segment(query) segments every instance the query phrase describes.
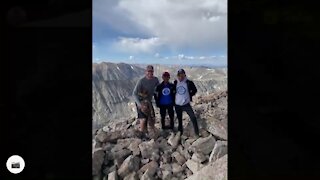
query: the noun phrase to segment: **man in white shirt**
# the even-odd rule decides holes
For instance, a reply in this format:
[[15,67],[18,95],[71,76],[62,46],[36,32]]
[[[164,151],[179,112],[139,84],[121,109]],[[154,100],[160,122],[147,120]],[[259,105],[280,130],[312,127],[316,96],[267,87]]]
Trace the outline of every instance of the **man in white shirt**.
[[177,113],[178,123],[178,129],[181,133],[181,136],[183,132],[182,119],[182,114],[184,110],[187,114],[188,114],[193,125],[196,136],[197,137],[199,137],[199,132],[197,120],[193,110],[190,104],[192,100],[192,96],[196,95],[197,89],[194,84],[191,80],[187,79],[184,69],[180,69],[177,74],[178,78],[179,79],[174,81],[174,85],[176,86],[175,107],[176,115]]

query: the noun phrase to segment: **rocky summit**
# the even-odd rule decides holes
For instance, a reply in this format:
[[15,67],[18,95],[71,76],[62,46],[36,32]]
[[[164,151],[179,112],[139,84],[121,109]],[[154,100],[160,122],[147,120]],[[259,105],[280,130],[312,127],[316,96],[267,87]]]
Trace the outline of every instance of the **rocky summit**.
[[[184,114],[183,119],[184,133],[180,134],[176,129],[172,130],[164,130],[160,129],[161,125],[158,109],[156,109],[156,118],[157,136],[147,137],[142,136],[139,130],[139,122],[135,118],[120,122],[115,119],[113,123],[109,123],[100,129],[96,131],[93,141],[92,161],[93,163],[92,171],[93,179],[102,180],[112,179],[125,180],[151,179],[150,180],[164,179],[168,180],[173,179],[179,180],[186,179],[196,179],[227,180],[227,117],[227,91],[221,91],[205,95],[197,96],[192,103],[198,121],[201,137],[196,138],[193,131],[193,127],[188,116]],[[177,119],[175,119],[175,127],[177,127]],[[166,123],[169,123],[169,119],[166,119]]]

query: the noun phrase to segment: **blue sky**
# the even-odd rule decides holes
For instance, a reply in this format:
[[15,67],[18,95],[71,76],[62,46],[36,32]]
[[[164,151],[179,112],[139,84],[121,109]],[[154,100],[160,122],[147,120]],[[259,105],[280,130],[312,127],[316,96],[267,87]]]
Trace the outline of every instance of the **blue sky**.
[[178,64],[200,64],[227,65],[227,0],[156,0],[152,1],[148,0],[93,0],[93,62],[105,61],[114,62],[139,63]]

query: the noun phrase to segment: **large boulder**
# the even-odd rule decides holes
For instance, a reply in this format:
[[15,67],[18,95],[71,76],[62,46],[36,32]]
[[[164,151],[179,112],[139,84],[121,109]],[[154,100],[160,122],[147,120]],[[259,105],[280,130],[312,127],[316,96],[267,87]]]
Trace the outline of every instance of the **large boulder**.
[[228,139],[227,136],[227,128],[226,130],[222,122],[219,120],[215,118],[209,118],[205,120],[206,124],[206,127],[207,131],[208,131],[216,137],[223,140],[227,140]]
[[190,159],[186,162],[186,166],[194,173],[198,171],[202,168],[205,166],[200,163],[194,161]]
[[137,138],[135,139],[131,139],[131,142],[129,146],[128,147],[129,150],[131,150],[133,155],[136,156],[140,154],[139,144],[143,141],[142,140]]
[[200,152],[197,152],[192,155],[192,160],[194,160],[196,162],[201,163],[207,160],[207,158],[204,154]]
[[172,155],[172,157],[179,163],[177,164],[183,165],[186,161],[185,157],[180,154],[179,152],[175,151]]
[[102,165],[104,161],[104,159],[105,153],[102,148],[99,149],[98,149],[93,153],[92,162],[92,175],[99,175],[101,171]]
[[169,144],[174,148],[176,148],[178,146],[180,139],[180,134],[181,134],[179,130],[176,135],[173,133],[171,134],[168,140],[168,144]]
[[166,170],[162,171],[162,179],[165,180],[171,180],[172,176],[172,171],[169,171]]
[[154,140],[153,138],[152,140],[144,142],[143,141],[140,145],[139,143],[139,147],[142,157],[142,158],[147,159],[152,157],[152,153],[154,152],[155,153],[159,153],[159,150],[157,145]]
[[154,180],[155,178],[154,177],[150,175],[149,169],[142,175],[141,180]]
[[196,152],[200,152],[206,155],[210,153],[214,147],[216,141],[214,137],[211,135],[209,136],[204,138],[200,138],[198,139],[194,142],[192,144],[189,148],[191,151]]
[[123,159],[124,159],[131,154],[131,151],[127,149],[112,149],[108,154],[107,156],[108,160]]
[[186,179],[188,180],[209,180],[207,179],[214,180],[226,180],[227,178],[227,155],[224,156],[213,162],[212,162],[195,173],[191,176]]
[[124,178],[123,180],[138,180],[139,178],[136,172],[133,172],[129,174],[125,177]]
[[114,171],[108,174],[108,180],[118,180],[118,176],[116,171]]
[[209,158],[209,162],[215,161],[226,154],[227,154],[227,141],[217,141]]
[[141,168],[140,167],[139,173],[144,173],[148,170],[149,170],[148,172],[150,176],[153,176],[156,172],[158,167],[158,163],[154,161],[152,161],[146,164]]
[[176,175],[184,170],[182,166],[177,163],[172,163],[172,169],[173,175]]
[[95,137],[95,139],[97,142],[101,142],[102,143],[107,141],[108,135],[107,133],[102,131],[98,131],[98,133]]
[[120,167],[118,171],[118,175],[122,178],[123,178],[129,174],[130,173],[134,171],[138,171],[139,169],[140,159],[136,156],[131,155],[125,159]]

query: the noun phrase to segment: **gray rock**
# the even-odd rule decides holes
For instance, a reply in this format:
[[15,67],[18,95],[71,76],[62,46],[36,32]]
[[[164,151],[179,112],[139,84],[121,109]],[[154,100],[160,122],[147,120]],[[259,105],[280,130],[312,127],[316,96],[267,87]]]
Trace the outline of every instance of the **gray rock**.
[[211,153],[209,158],[209,162],[215,161],[221,157],[227,154],[227,141],[217,141],[215,144],[215,145],[212,152]]
[[111,151],[112,147],[113,149],[115,145],[107,142],[102,144],[104,145],[102,147],[104,151]]
[[183,156],[178,152],[177,151],[172,154],[172,155],[179,164],[182,165],[186,162],[186,159],[183,157],[185,156]]
[[141,139],[135,138],[128,138],[124,139],[118,139],[117,141],[117,145],[121,146],[123,148],[128,148],[130,144],[133,144],[131,143],[136,142],[141,143]]
[[123,159],[124,159],[130,155],[131,153],[131,151],[127,149],[115,150],[112,149],[110,153],[108,153],[108,160]]
[[[156,174],[159,179],[163,179],[163,175],[161,170],[159,169],[161,168],[158,168]],[[156,179],[157,179],[157,178],[156,177]]]
[[163,173],[162,178],[164,180],[171,180],[172,176],[172,172],[170,171],[165,171],[167,170],[163,171],[162,170],[162,175]]
[[159,142],[158,140],[159,150],[163,152],[169,151],[172,151],[173,147],[168,144],[166,139],[161,139]]
[[150,176],[153,176],[156,172],[158,167],[158,163],[154,161],[152,161],[146,164],[142,167],[141,168],[139,171],[139,173],[144,173],[148,170],[149,170],[148,172]]
[[111,142],[115,143],[118,139],[120,139],[124,138],[121,133],[121,131],[112,131],[114,132],[109,132],[107,133],[107,137],[106,137],[104,142]]
[[95,140],[98,142],[102,142],[102,143],[107,141],[108,137],[107,133],[102,131],[100,132],[95,136]]
[[204,138],[200,138],[198,139],[194,142],[192,144],[189,148],[192,152],[200,152],[206,155],[210,153],[214,147],[216,141],[215,138],[211,135],[209,136]]
[[204,154],[200,152],[197,152],[192,155],[192,160],[194,160],[196,162],[201,163],[207,160],[207,158]]
[[139,179],[137,173],[135,172],[133,172],[131,173],[125,177],[124,178],[123,180],[138,180]]
[[172,163],[172,169],[173,175],[175,175],[183,171],[183,168],[177,163]]
[[154,128],[154,129],[147,130],[150,131],[148,133],[151,139],[157,139],[160,135],[160,130],[159,132],[158,128]]
[[155,153],[159,153],[159,150],[153,138],[152,140],[145,142],[141,142],[143,143],[139,144],[139,148],[142,156],[142,158],[150,158],[152,157],[152,153],[155,152]]
[[160,164],[160,169],[164,171],[172,171],[172,165],[171,164],[167,164],[164,163]]
[[226,180],[227,178],[227,155],[226,155],[222,157],[202,168],[202,169],[195,173],[191,176],[186,179],[188,180],[209,180],[207,179],[214,180]]
[[166,152],[161,156],[161,161],[164,163],[171,163],[171,159],[172,161],[170,153]]
[[206,122],[207,126],[206,124],[207,127],[206,127],[209,132],[218,138],[223,140],[227,140],[227,128],[226,130],[222,122],[219,120],[215,118],[208,118],[207,120],[206,118]]
[[118,180],[118,176],[116,171],[114,171],[108,174],[108,180]]
[[152,153],[151,160],[156,161],[158,161],[160,158],[159,153],[153,152]]
[[133,155],[131,155],[125,159],[120,167],[118,171],[118,175],[122,178],[123,178],[129,174],[130,173],[134,171],[138,171],[140,162],[140,159],[139,158],[135,156],[133,158]]
[[149,163],[150,159],[141,159],[141,164],[144,164],[142,165]]
[[202,138],[203,137],[207,137],[211,134],[209,132],[204,129],[200,129],[199,132]]
[[191,157],[188,151],[188,149],[184,148],[180,145],[179,145],[177,149],[177,153],[178,152],[183,156],[184,156],[185,159],[190,159]]
[[130,145],[128,147],[129,150],[131,150],[133,155],[135,156],[140,155],[140,153],[139,144],[143,141],[140,139],[132,139],[132,141]]
[[103,172],[104,174],[108,174],[114,171],[116,171],[117,167],[116,169],[116,165],[112,165],[111,167],[108,166],[104,167]]
[[95,175],[93,176],[93,180],[101,180],[102,178],[102,174],[100,173],[99,175]]
[[168,140],[168,145],[169,143],[172,147],[176,148],[178,146],[180,139],[180,130],[175,136],[174,133],[171,134]]
[[185,169],[186,175],[187,177],[191,176],[193,174],[191,170],[188,168]]
[[205,166],[200,163],[194,161],[190,159],[186,162],[187,167],[194,173],[198,171],[202,168]]
[[101,129],[105,132],[106,132],[106,133],[111,131],[112,130],[109,126],[105,126]]
[[149,170],[148,170],[142,175],[141,180],[154,180],[155,179],[152,175],[151,177]]
[[104,152],[102,148],[101,148],[97,150],[93,153],[92,162],[92,175],[99,175],[101,171],[101,167],[104,161],[105,152]]

